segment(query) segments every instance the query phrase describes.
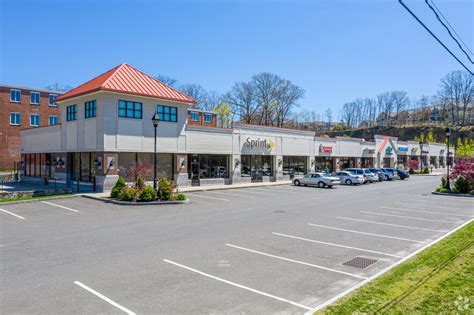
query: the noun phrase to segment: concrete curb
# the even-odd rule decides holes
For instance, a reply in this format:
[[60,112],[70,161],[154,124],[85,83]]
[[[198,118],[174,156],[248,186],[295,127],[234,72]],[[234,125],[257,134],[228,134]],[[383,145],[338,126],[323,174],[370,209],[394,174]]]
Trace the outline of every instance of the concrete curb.
[[190,193],[202,191],[221,190],[235,189],[244,188],[263,187],[270,186],[276,186],[292,184],[292,181],[288,180],[288,181],[273,182],[265,183],[251,183],[243,185],[224,185],[226,186],[216,185],[215,187],[211,186],[194,186],[197,187],[201,187],[203,188],[189,190],[186,188],[178,189],[180,194],[181,193],[185,193],[189,192]]
[[81,195],[71,195],[67,196],[58,196],[54,197],[54,196],[49,197],[32,199],[28,200],[22,200],[6,202],[1,202],[0,205],[4,205],[20,203],[28,203],[42,201],[59,199],[63,199],[72,198],[81,197]]
[[433,191],[432,190],[431,194],[438,195],[457,197],[462,197],[473,198],[474,196],[474,195],[467,194],[453,193],[445,193]]
[[186,204],[190,203],[189,199],[184,200],[182,201],[178,200],[168,201],[162,201],[140,202],[136,202],[124,201],[109,199],[87,195],[82,195],[82,197],[97,200],[102,202],[109,203],[126,206],[139,206],[156,205],[160,205],[181,204]]

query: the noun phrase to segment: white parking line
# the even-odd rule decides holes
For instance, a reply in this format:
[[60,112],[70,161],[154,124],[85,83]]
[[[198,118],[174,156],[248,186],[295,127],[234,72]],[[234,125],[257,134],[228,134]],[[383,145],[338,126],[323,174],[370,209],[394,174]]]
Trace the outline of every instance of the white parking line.
[[[254,191],[254,189],[250,188],[249,189],[245,189],[245,193],[257,194],[271,196],[277,196],[276,194],[266,193],[258,191]],[[243,192],[243,191],[244,190],[240,191]]]
[[429,229],[417,227],[409,226],[394,224],[379,222],[366,220],[350,218],[346,217],[338,217],[336,218],[341,219],[355,221],[369,223],[383,225],[389,226],[406,228],[411,229],[421,230],[435,232],[446,232],[445,230],[441,230]]
[[342,228],[332,227],[321,225],[310,223],[307,224],[311,226],[326,228],[329,229],[337,230],[354,233],[366,235],[379,237],[393,239],[406,241],[420,243],[424,243],[423,241],[415,240],[404,238],[397,237],[384,235],[377,234],[365,232],[358,231],[345,229]]
[[245,286],[214,276],[192,268],[172,261],[167,259],[163,259],[163,261],[174,265],[193,272],[215,280],[234,286],[254,293],[274,299],[283,302],[293,305],[306,310],[310,310],[313,308],[289,300],[284,298],[279,297],[274,295]]
[[228,191],[224,192],[210,191],[207,192],[210,193],[229,196],[243,197],[251,199],[256,198],[254,197],[245,195],[237,194],[233,192]]
[[74,281],[74,285],[75,284],[86,290],[100,298],[105,301],[121,310],[130,315],[134,315],[137,314],[133,312],[117,303],[98,292],[91,288],[85,285],[78,281]]
[[405,216],[390,214],[385,214],[373,212],[365,211],[359,211],[362,213],[376,215],[393,217],[410,219],[414,220],[418,220],[434,222],[447,223],[452,223],[454,224],[458,222],[441,220],[429,219],[421,218],[417,217]]
[[246,251],[266,256],[278,259],[296,263],[316,268],[324,270],[342,274],[362,279],[366,279],[368,277],[365,277],[350,273],[334,269],[321,266],[304,262],[291,259],[266,253],[246,248],[230,244],[226,244],[226,246],[228,246]]
[[53,206],[57,207],[70,211],[75,212],[79,212],[78,210],[72,209],[67,207],[52,203],[44,201],[40,201],[43,203]]
[[461,214],[449,213],[435,212],[431,211],[419,210],[402,208],[390,207],[381,206],[380,208],[385,209],[397,210],[402,211],[416,212],[425,213],[442,215],[455,216],[459,216],[471,218],[474,218],[474,216],[470,215]]
[[338,244],[314,240],[285,234],[280,233],[272,232],[272,234],[289,238],[306,241],[309,242],[317,243],[325,245],[333,246],[338,247],[350,249],[367,252],[375,254],[384,255],[393,257],[398,258],[403,258],[403,256],[396,255],[378,251],[371,250],[355,247]]
[[4,212],[5,213],[9,214],[23,220],[25,220],[25,218],[9,211],[2,209],[0,209],[0,211]]
[[202,198],[209,199],[224,201],[231,201],[228,199],[220,198],[207,196],[199,195],[198,194],[186,193],[188,195]]
[[425,204],[412,203],[400,202],[393,202],[396,204],[407,205],[416,206],[433,207],[446,209],[457,210],[474,211],[474,209],[462,208],[457,208],[449,206],[444,206]]

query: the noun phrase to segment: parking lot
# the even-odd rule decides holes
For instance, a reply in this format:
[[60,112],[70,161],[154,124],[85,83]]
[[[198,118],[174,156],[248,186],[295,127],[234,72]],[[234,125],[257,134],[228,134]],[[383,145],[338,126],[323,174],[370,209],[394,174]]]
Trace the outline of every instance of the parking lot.
[[[385,182],[356,186],[340,186],[331,189],[288,185],[195,192],[187,194],[192,203],[179,205],[133,207],[114,205],[80,197],[4,205],[0,204],[1,296],[1,313],[104,313],[108,314],[197,313],[305,313],[392,265],[474,217],[474,203],[471,199],[431,195],[430,191],[439,186],[439,176],[413,177],[406,181]],[[358,257],[354,264],[346,263]]]

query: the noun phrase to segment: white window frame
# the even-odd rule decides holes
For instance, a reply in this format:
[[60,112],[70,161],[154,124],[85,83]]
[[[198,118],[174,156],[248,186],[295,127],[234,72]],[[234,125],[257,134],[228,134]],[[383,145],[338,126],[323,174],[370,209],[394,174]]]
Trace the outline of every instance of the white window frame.
[[53,96],[59,97],[59,95],[58,94],[50,93],[48,96],[48,103],[50,107],[58,107],[58,103],[56,102],[51,103],[51,101],[50,97]]
[[[199,112],[194,111],[190,111],[190,112],[189,116],[191,121],[196,122],[200,121],[199,120]],[[197,115],[197,119],[193,119],[193,114]]]
[[[209,113],[204,113],[204,122],[207,123],[212,123],[213,119],[213,114]],[[210,117],[210,120],[205,119],[208,117]]]
[[[58,116],[56,115],[50,115],[49,118],[49,125],[54,125],[58,124],[59,120],[58,121]],[[52,117],[56,118],[56,122],[55,124],[51,124],[51,118],[54,118]]]
[[[40,114],[30,114],[30,126],[35,127],[39,127],[40,125]],[[32,117],[34,116],[38,116],[38,123],[37,125],[33,125],[32,122]]]
[[[21,123],[21,113],[19,112],[10,112],[10,125],[13,126],[19,126]],[[12,114],[18,114],[19,120],[19,122],[17,123],[12,123]]]
[[[33,105],[40,105],[41,99],[41,93],[36,91],[30,91],[30,104]],[[32,102],[32,99],[31,98],[33,94],[38,94],[39,98],[38,96],[38,102],[36,103]]]
[[[10,89],[10,102],[17,103],[21,103],[21,90],[17,89]],[[19,100],[13,100],[12,97],[12,91],[20,92],[19,93]]]

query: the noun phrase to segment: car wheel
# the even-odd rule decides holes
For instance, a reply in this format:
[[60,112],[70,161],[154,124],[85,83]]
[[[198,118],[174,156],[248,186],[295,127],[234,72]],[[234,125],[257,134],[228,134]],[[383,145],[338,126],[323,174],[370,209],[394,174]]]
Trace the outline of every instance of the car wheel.
[[320,181],[318,184],[319,189],[320,188],[324,188],[325,186],[325,184],[324,183]]
[[332,185],[328,185],[328,188],[332,188],[333,186]]
[[352,181],[349,179],[348,179],[345,181],[346,185],[352,185]]
[[389,181],[390,179],[388,175],[385,175],[386,180]]
[[300,186],[300,181],[299,180],[295,180],[294,183],[296,186]]

